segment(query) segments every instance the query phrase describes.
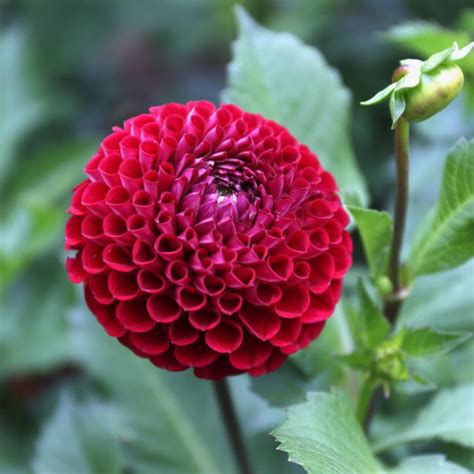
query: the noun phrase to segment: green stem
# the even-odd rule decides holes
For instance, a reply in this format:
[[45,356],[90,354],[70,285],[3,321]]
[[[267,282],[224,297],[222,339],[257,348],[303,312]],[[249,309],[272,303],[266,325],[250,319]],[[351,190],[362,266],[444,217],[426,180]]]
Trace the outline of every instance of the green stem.
[[384,313],[390,323],[394,325],[405,296],[400,279],[400,268],[401,252],[403,241],[408,203],[409,179],[409,122],[402,117],[397,123],[395,130],[395,148],[396,170],[396,188],[395,203],[394,226],[389,264],[388,275],[392,284],[392,294],[387,298],[384,309]]
[[[410,131],[409,122],[402,117],[397,123],[395,130],[396,187],[395,198],[394,228],[389,262],[388,275],[392,285],[392,292],[387,298],[384,305],[384,314],[393,328],[406,295],[400,279],[401,255],[408,203],[409,185],[409,133]],[[365,414],[362,422],[366,432],[368,432],[372,418],[375,412],[378,401],[380,397],[380,391],[377,387],[373,386],[368,388],[368,393],[364,393],[364,386],[360,396],[360,402],[365,404]]]
[[237,465],[238,465],[240,474],[252,474],[252,471],[240,428],[239,422],[236,413],[233,403],[227,380],[225,379],[214,381],[214,387],[222,418],[224,422],[227,433]]

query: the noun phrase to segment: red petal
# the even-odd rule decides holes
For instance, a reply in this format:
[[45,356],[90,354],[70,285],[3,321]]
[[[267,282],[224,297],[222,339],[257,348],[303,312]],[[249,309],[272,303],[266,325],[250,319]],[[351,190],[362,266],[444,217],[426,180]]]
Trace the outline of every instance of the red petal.
[[238,314],[242,321],[251,333],[261,340],[265,341],[271,339],[277,333],[280,328],[280,319],[277,315],[265,308],[255,306],[249,303],[244,303]]

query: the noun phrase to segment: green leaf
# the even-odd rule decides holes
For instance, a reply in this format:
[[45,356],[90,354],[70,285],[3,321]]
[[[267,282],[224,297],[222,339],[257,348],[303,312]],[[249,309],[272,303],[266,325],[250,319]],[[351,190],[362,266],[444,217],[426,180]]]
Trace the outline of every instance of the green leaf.
[[446,270],[457,266],[474,256],[474,241],[472,237],[474,233],[474,141],[460,140],[450,152],[445,165],[441,188],[441,194],[435,212],[428,225],[424,224],[418,234],[408,262],[408,267],[411,277]]
[[393,228],[393,224],[391,216],[385,212],[353,206],[348,206],[348,209],[354,218],[356,222],[363,243],[365,255],[369,266],[371,275],[374,279],[385,274],[390,250]]
[[279,449],[286,451],[289,455],[289,460],[301,465],[309,474],[331,473],[335,474],[362,473],[366,474],[377,473],[381,470],[371,451],[369,444],[359,424],[356,419],[350,402],[343,392],[338,391],[333,393],[308,393],[308,402],[289,408],[287,420],[271,433],[280,443]]
[[411,425],[392,435],[375,443],[374,452],[383,451],[397,445],[416,441],[438,439],[459,444],[468,447],[474,447],[474,405],[473,401],[474,393],[474,384],[465,384],[452,389],[446,389],[438,392],[430,402],[419,414]]
[[419,328],[415,329],[405,329],[402,345],[402,350],[411,357],[433,357],[440,356],[450,351],[470,338],[472,334],[455,334],[435,331],[430,328]]
[[399,465],[387,471],[391,474],[468,474],[471,472],[460,466],[447,460],[444,455],[431,454],[433,455],[422,455],[410,457],[402,461]]
[[405,325],[412,327],[423,327],[428,326],[441,331],[467,331],[474,332],[474,319],[471,314],[474,306],[474,293],[472,289],[472,280],[474,272],[474,259],[470,261],[460,267],[445,272],[422,277],[415,280],[411,293],[403,306],[397,322],[398,327]]
[[76,326],[72,332],[72,337],[77,356],[85,368],[111,395],[118,410],[126,416],[128,434],[125,454],[127,462],[138,472],[157,472],[164,474],[234,472],[232,457],[227,444],[227,439],[220,420],[211,386],[208,382],[197,379],[192,373],[177,374],[158,369],[147,360],[139,358],[107,335],[99,326],[92,315],[79,312],[77,316]]
[[72,401],[69,397],[64,395],[61,399],[58,407],[52,418],[44,427],[40,435],[33,461],[33,469],[36,474],[54,473],[69,474],[94,474],[105,473],[109,474],[122,473],[124,469],[118,442],[114,434],[115,425],[111,423],[111,418],[117,418],[117,414],[112,413],[111,408],[92,401],[80,405]]
[[360,311],[362,326],[363,324],[363,332],[362,336],[368,348],[374,348],[386,338],[390,330],[390,326],[388,322],[385,318],[381,310],[378,308],[369,295],[362,279],[360,279],[358,283],[358,288],[361,305]]
[[355,369],[368,371],[372,367],[373,361],[373,357],[370,351],[366,350],[357,350],[348,354],[342,354],[337,356],[337,359],[343,363]]
[[403,94],[396,92],[394,92],[390,97],[389,105],[392,122],[392,129],[395,129],[396,124],[403,114],[405,110],[406,105],[405,100]]
[[334,174],[343,192],[357,191],[367,203],[367,192],[363,178],[357,166],[349,136],[349,112],[351,99],[350,93],[343,85],[338,73],[328,65],[318,50],[305,45],[288,33],[276,33],[262,27],[253,21],[242,7],[236,9],[239,28],[239,36],[233,47],[233,60],[228,69],[228,86],[222,94],[223,101],[234,103],[251,112],[259,113],[286,126],[300,141],[316,152],[326,168]]
[[377,93],[371,98],[365,101],[362,101],[361,104],[362,105],[366,106],[373,105],[380,103],[389,98],[389,96],[396,87],[398,83],[392,83],[382,90]]
[[451,46],[451,47],[439,52],[434,54],[427,59],[421,66],[421,72],[427,72],[431,71],[437,67],[442,63],[448,59],[455,50],[455,46]]

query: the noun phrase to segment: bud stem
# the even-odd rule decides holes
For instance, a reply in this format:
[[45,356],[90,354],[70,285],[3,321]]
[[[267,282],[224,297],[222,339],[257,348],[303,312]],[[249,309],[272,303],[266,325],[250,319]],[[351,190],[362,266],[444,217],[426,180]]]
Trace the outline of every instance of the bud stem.
[[[394,228],[391,247],[391,252],[389,261],[388,276],[392,284],[392,293],[386,297],[384,308],[384,315],[393,327],[402,305],[408,293],[403,290],[400,279],[400,261],[406,218],[408,204],[409,182],[409,122],[402,117],[396,122],[395,133],[396,186],[395,198]],[[365,409],[365,415],[363,418],[363,426],[366,433],[368,432],[372,418],[375,412],[381,394],[380,385],[374,385],[371,394],[362,391],[360,403]],[[358,418],[362,420],[362,416],[360,413]],[[370,390],[370,388],[365,387],[365,390]]]
[[215,392],[221,414],[236,462],[239,467],[240,474],[252,474],[252,471],[240,428],[239,422],[236,413],[229,387],[227,379],[217,380],[213,382]]
[[387,298],[384,309],[384,313],[391,324],[393,325],[398,315],[403,299],[398,297],[401,293],[402,289],[400,279],[400,259],[407,212],[408,200],[409,150],[409,122],[402,117],[396,124],[395,133],[396,186],[395,201],[394,229],[391,248],[388,275],[392,284],[393,290],[392,294]]

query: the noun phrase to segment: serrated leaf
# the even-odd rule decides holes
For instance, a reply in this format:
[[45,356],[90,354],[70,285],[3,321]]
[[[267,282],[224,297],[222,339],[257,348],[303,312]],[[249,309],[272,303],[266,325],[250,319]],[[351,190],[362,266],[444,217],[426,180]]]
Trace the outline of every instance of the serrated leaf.
[[408,355],[414,357],[434,357],[442,355],[446,353],[467,340],[473,335],[469,334],[457,334],[441,332],[436,331],[430,328],[418,328],[414,329],[407,329],[405,330],[401,349]]
[[33,461],[33,471],[37,474],[53,473],[70,474],[92,474],[105,473],[109,474],[122,473],[124,469],[118,442],[113,431],[113,426],[108,418],[110,408],[93,401],[83,404],[77,404],[68,396],[63,395],[57,409],[52,418],[44,427],[40,435]]
[[369,348],[375,347],[385,339],[389,333],[391,327],[382,312],[373,301],[367,291],[367,290],[361,278],[358,283],[358,287],[359,297],[361,305],[360,310],[360,316],[363,327],[363,332],[362,336]]
[[406,105],[405,100],[403,94],[396,92],[394,92],[390,97],[389,105],[392,122],[392,129],[395,129],[396,124],[403,114],[405,110]]
[[353,206],[348,206],[348,209],[354,218],[356,222],[363,243],[365,255],[370,269],[371,275],[374,279],[385,274],[390,250],[393,228],[393,224],[391,216],[385,212]]
[[228,86],[222,93],[223,101],[234,103],[251,112],[259,113],[284,125],[303,143],[316,152],[325,167],[334,174],[343,192],[356,191],[362,196],[363,202],[367,203],[367,193],[365,183],[356,163],[348,132],[349,124],[350,93],[343,85],[338,73],[328,65],[318,50],[305,45],[292,35],[285,33],[276,33],[260,26],[239,6],[236,10],[239,27],[239,36],[233,47],[233,59],[228,69]]
[[450,152],[445,165],[440,196],[434,215],[428,225],[424,225],[418,233],[408,261],[408,269],[412,277],[425,274],[446,270],[457,266],[474,256],[474,140],[468,142],[462,138]]
[[474,384],[468,384],[449,389],[442,390],[435,395],[430,402],[419,414],[411,425],[392,435],[375,443],[374,452],[383,451],[397,445],[416,441],[438,439],[459,444],[468,447],[474,447],[474,405],[473,401],[474,393]]
[[429,455],[422,455],[410,457],[404,460],[396,467],[387,471],[391,474],[468,474],[470,472],[461,466],[452,462],[448,461],[444,455],[431,454]]
[[389,96],[396,87],[398,83],[392,83],[382,90],[377,93],[371,98],[365,101],[360,102],[362,106],[363,105],[365,106],[374,105],[380,103],[389,98]]
[[288,408],[288,419],[271,433],[280,443],[279,449],[286,451],[289,455],[289,460],[301,465],[310,474],[330,473],[335,474],[360,473],[368,474],[380,472],[380,467],[372,454],[370,447],[354,414],[351,403],[343,392],[338,391],[331,393],[308,393],[308,402]]

